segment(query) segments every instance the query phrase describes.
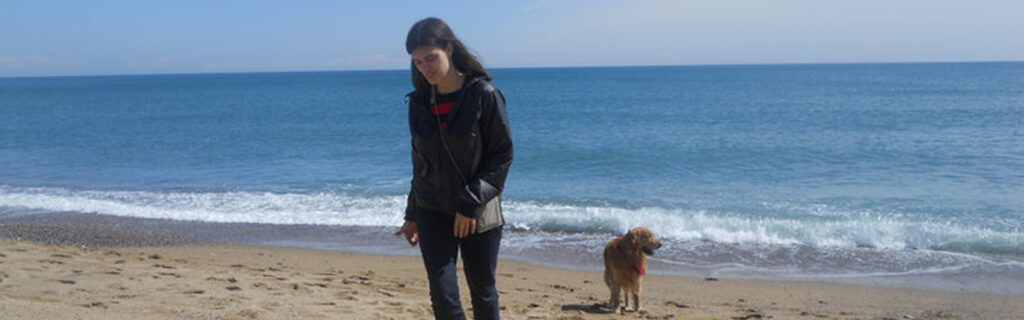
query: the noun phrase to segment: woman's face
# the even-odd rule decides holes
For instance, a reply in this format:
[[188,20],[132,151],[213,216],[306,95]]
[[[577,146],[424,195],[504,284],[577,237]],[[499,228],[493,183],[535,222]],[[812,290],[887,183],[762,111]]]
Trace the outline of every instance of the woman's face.
[[432,85],[438,85],[448,74],[452,70],[448,52],[440,48],[432,46],[420,46],[411,53],[411,58],[413,63],[416,68],[427,80]]

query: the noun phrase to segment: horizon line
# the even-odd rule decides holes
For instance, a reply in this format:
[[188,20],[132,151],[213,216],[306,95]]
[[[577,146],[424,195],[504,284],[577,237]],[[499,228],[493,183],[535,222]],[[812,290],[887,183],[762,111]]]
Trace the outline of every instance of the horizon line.
[[[639,65],[580,65],[558,66],[521,66],[491,67],[486,70],[534,69],[619,68],[694,67],[713,66],[717,67],[738,66],[774,66],[797,65],[854,65],[877,64],[944,64],[967,63],[1015,63],[1024,62],[1024,60],[975,60],[955,61],[943,60],[941,61],[893,61],[839,62],[792,62],[770,63],[719,63],[697,64],[661,64]],[[157,73],[89,74],[43,75],[0,76],[1,79],[48,78],[77,77],[106,77],[129,76],[162,76],[185,75],[216,75],[239,74],[305,73],[359,72],[384,71],[410,71],[406,69],[378,68],[378,69],[371,68],[367,69],[306,70],[280,70],[260,71],[186,72]]]

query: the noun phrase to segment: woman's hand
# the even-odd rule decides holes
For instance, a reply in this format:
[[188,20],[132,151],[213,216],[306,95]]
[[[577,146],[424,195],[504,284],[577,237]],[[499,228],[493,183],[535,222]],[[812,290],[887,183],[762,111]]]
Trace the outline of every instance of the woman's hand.
[[418,228],[416,223],[411,221],[405,221],[401,228],[393,235],[402,235],[407,241],[411,246],[415,246],[419,240],[419,235]]
[[463,238],[475,233],[476,225],[476,220],[472,218],[465,216],[460,213],[456,212],[455,216],[454,229],[454,234],[456,238]]

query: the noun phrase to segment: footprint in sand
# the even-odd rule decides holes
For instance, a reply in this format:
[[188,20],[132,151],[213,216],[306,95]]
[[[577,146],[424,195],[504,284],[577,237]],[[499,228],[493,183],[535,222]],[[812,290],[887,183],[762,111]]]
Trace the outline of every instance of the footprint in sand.
[[101,302],[92,302],[83,306],[90,308],[100,308],[107,309],[108,307],[105,303]]
[[262,276],[265,278],[272,278],[278,281],[284,281],[289,280],[285,277],[281,277],[276,275],[268,274],[263,274]]
[[340,292],[340,293],[335,294],[335,296],[343,300],[352,301],[359,301],[358,297],[357,296],[358,294],[353,292],[353,293]]
[[253,287],[258,288],[263,288],[264,290],[271,291],[277,291],[281,289],[277,288],[276,288],[269,285],[265,283],[261,282],[258,282],[253,284]]
[[327,288],[328,286],[327,284],[323,283],[304,282],[303,285],[310,287],[316,287],[323,288]]
[[673,306],[680,309],[688,308],[692,308],[692,306],[684,304],[679,302],[673,301],[666,301],[665,304],[667,306]]
[[212,276],[205,278],[205,280],[212,281],[219,281],[232,283],[236,283],[237,281],[236,279],[232,277],[230,278],[220,278]]
[[259,312],[254,310],[243,310],[236,313],[234,314],[237,316],[246,319],[257,319],[259,316]]
[[741,316],[737,316],[731,317],[732,319],[737,320],[761,319],[767,319],[771,317],[761,313],[751,313]]
[[562,290],[570,292],[575,292],[576,289],[570,287],[557,284],[556,284],[549,286],[551,287],[558,290]]
[[274,311],[277,308],[281,306],[281,304],[273,302],[269,302],[271,303],[264,303],[261,307],[266,310],[270,311]]
[[116,290],[120,291],[124,291],[128,290],[128,288],[120,284],[116,283],[115,284],[111,284],[106,287],[108,289]]

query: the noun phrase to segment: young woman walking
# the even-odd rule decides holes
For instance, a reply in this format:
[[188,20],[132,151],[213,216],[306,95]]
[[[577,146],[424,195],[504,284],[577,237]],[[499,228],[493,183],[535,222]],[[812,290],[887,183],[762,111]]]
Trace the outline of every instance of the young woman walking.
[[403,235],[410,245],[419,245],[429,281],[432,306],[436,319],[466,319],[460,303],[456,264],[460,251],[472,302],[474,319],[499,319],[499,307],[495,273],[502,231],[501,225],[478,226],[478,217],[484,209],[500,211],[500,195],[512,160],[513,149],[505,108],[505,97],[490,83],[491,77],[478,60],[454,34],[445,22],[436,18],[427,18],[412,25],[406,40],[406,48],[411,57],[411,69],[414,91],[408,94],[409,108],[409,122],[412,139],[413,178],[403,225],[396,234]]

